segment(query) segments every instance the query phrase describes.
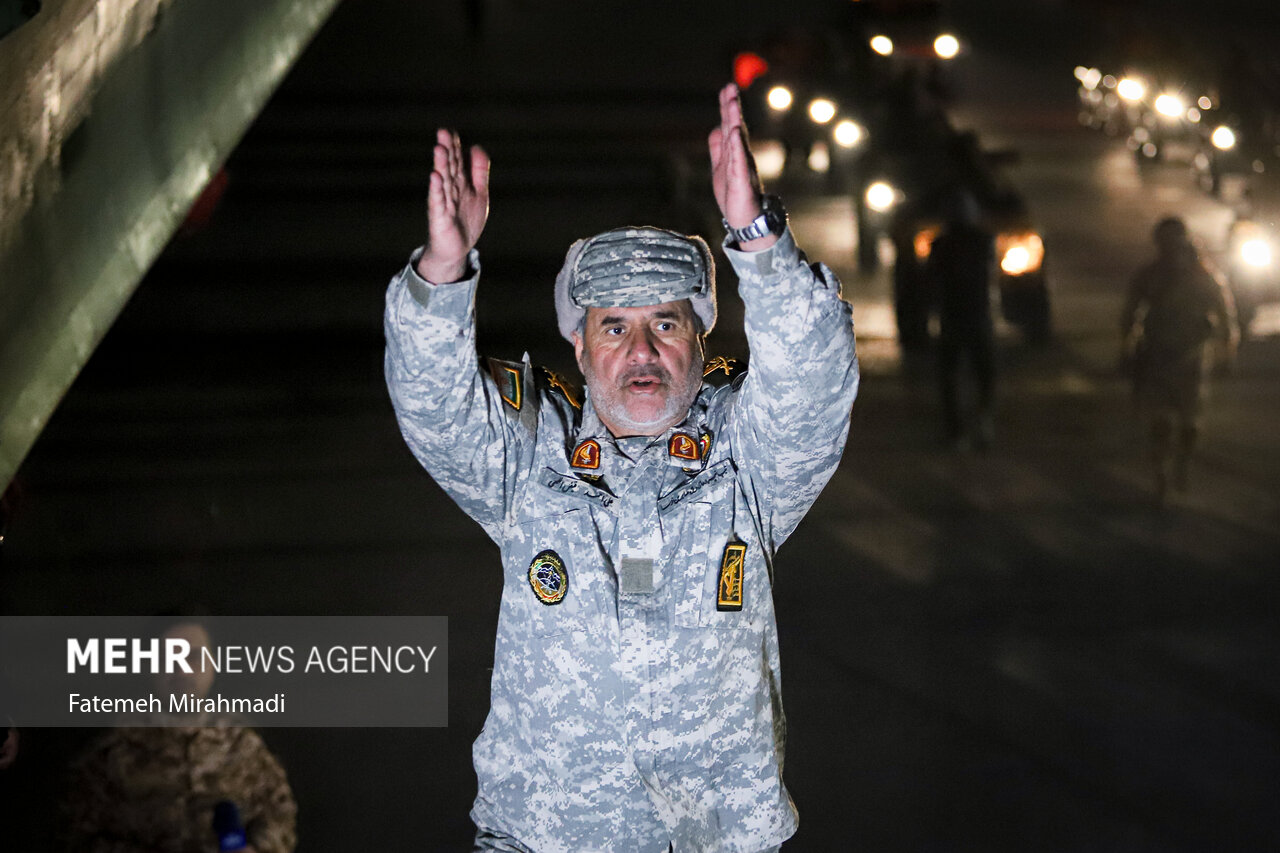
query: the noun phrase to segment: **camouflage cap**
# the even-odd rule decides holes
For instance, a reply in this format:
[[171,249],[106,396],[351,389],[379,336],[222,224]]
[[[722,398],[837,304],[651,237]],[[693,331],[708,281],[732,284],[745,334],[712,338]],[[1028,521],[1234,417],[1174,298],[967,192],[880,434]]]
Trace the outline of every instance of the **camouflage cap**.
[[632,307],[653,305],[688,298],[706,333],[710,332],[716,320],[714,268],[708,246],[701,238],[654,227],[626,227],[612,230],[574,243],[556,280],[555,298],[559,331],[570,342],[588,307]]

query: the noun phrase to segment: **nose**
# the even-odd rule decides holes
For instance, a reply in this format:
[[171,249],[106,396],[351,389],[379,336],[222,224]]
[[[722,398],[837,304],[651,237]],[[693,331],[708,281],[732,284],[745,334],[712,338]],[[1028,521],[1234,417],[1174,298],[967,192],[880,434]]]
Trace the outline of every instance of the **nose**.
[[658,353],[654,336],[649,328],[638,328],[632,336],[629,347],[628,354],[630,363],[650,363],[658,360]]

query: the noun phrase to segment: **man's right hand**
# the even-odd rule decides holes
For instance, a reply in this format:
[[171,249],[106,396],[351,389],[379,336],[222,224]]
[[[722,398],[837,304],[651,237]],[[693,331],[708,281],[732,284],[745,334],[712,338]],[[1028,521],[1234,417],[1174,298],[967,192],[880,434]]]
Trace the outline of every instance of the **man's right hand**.
[[454,282],[463,278],[467,271],[467,256],[478,240],[488,216],[490,160],[479,146],[471,146],[469,169],[465,160],[460,140],[456,133],[441,128],[437,133],[437,142],[433,154],[433,165],[428,194],[428,243],[417,265],[417,273],[427,281],[438,284]]

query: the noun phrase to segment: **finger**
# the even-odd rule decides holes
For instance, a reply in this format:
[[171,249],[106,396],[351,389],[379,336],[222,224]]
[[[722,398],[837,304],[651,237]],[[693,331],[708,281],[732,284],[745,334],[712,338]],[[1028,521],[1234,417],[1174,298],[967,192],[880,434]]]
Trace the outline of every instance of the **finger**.
[[761,192],[761,185],[754,157],[751,151],[747,130],[744,125],[739,125],[737,134],[738,140],[738,146],[750,187],[758,194]]
[[435,146],[433,152],[433,161],[432,165],[434,172],[439,174],[442,177],[448,173],[448,146],[442,143]]
[[455,131],[453,134],[452,165],[454,169],[454,178],[460,192],[464,186],[464,182],[466,178],[464,156],[460,138]]
[[742,126],[742,116],[741,103],[737,86],[731,83],[725,87],[728,99],[726,107],[730,126]]
[[449,164],[448,160],[451,153],[453,143],[452,138],[452,133],[447,129],[441,128],[437,133],[437,150],[443,154],[444,160],[438,161],[434,164],[435,168],[447,179],[450,173]]
[[449,191],[449,145],[445,143],[436,145],[433,155],[432,187],[436,187],[436,179],[440,180],[438,187],[441,197],[442,205]]
[[431,191],[439,190],[440,212],[444,213],[449,207],[453,199],[456,199],[456,187],[450,176],[451,171],[450,162],[450,147],[444,143],[436,146],[433,156],[433,166],[434,170],[431,177]]
[[708,145],[712,166],[713,173],[720,168],[723,152],[723,136],[720,127],[716,127],[710,133],[708,139]]
[[491,162],[486,152],[480,146],[476,145],[470,148],[471,160],[471,183],[476,191],[487,196],[489,185]]
[[457,169],[456,164],[457,151],[456,150],[457,143],[455,135],[452,131],[447,131],[444,146],[446,154],[445,167],[441,174],[445,179],[447,184],[451,184],[455,182]]
[[440,171],[433,171],[430,176],[429,183],[427,205],[429,227],[441,221],[445,215],[445,204],[444,179]]
[[727,145],[729,163],[726,169],[727,179],[730,184],[748,191],[759,192],[759,182],[755,169],[754,160],[750,155],[744,128],[739,127],[732,133],[732,138]]

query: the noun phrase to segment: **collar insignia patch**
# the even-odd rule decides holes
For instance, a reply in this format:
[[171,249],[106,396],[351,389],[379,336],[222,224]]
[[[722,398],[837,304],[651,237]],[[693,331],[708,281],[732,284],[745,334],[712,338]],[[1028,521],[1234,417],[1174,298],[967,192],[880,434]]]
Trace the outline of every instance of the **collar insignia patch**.
[[726,376],[731,376],[734,371],[738,368],[738,363],[736,359],[732,359],[721,356],[717,356],[704,362],[704,377],[708,376],[718,370],[723,370]]
[[743,587],[746,544],[740,541],[730,541],[725,547],[720,568],[717,601],[717,611],[740,611],[743,606]]
[[573,387],[555,372],[542,368],[545,375],[549,386],[560,391],[574,408],[581,410],[582,406]]
[[692,462],[700,460],[699,445],[692,437],[686,434],[677,432],[671,436],[668,449],[669,455],[674,458]]
[[586,439],[578,444],[573,452],[570,463],[572,467],[591,470],[598,470],[600,466],[600,457],[601,449],[599,443],[594,439]]
[[532,589],[539,601],[546,605],[554,605],[560,603],[567,593],[569,580],[563,561],[554,550],[544,550],[536,556],[529,567],[528,578]]

